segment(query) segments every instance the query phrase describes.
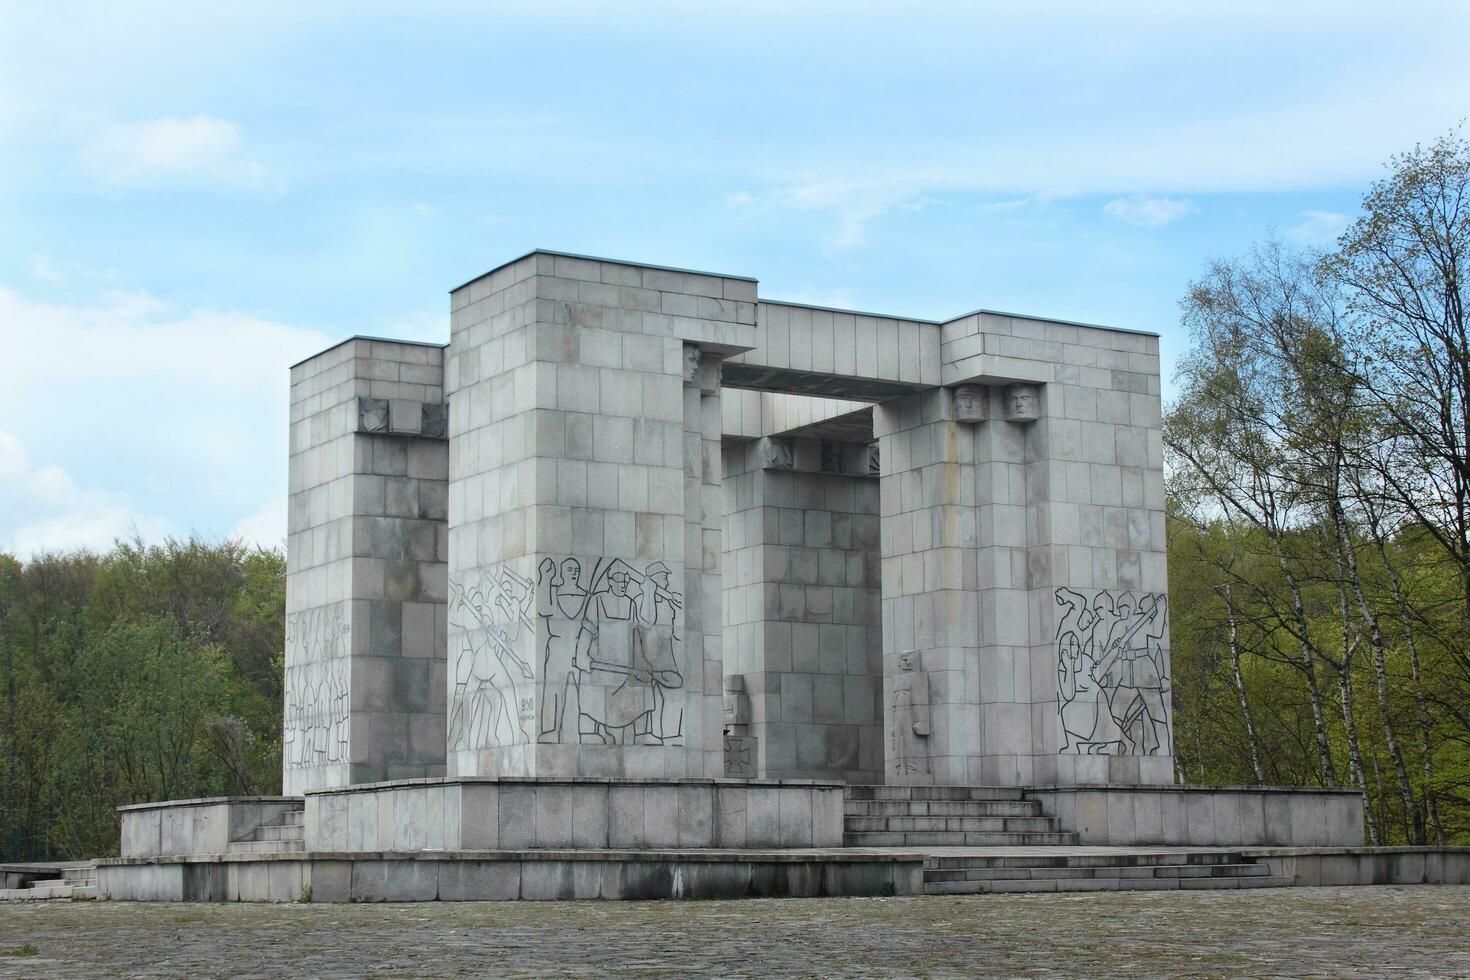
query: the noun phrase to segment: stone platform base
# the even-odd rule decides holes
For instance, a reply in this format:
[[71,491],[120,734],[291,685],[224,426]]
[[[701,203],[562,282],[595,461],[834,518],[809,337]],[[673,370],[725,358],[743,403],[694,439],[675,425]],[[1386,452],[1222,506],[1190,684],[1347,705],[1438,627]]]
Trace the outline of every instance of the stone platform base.
[[807,848],[838,847],[843,843],[843,787],[841,783],[794,780],[585,778],[447,778],[403,780],[308,792],[305,797],[305,851],[365,851],[571,849]]
[[1062,830],[1076,835],[1075,843],[1120,846],[1145,845],[1211,847],[1262,846],[1311,847],[1357,847],[1364,841],[1362,796],[1355,790],[1287,787],[1179,785],[1110,785],[1106,786],[1041,786],[1024,788],[1024,799],[1039,802],[1043,813],[1055,819]]
[[923,890],[923,855],[804,850],[766,851],[573,851],[523,850],[437,854],[426,852],[333,853],[323,852],[182,857],[173,859],[113,859],[98,861],[99,897],[112,900],[289,902],[539,900],[864,896],[921,894]]
[[442,853],[417,852],[341,853],[317,852],[103,860],[98,863],[98,897],[111,900],[292,902],[538,900],[869,896],[1022,892],[1225,889],[1296,886],[1398,884],[1470,884],[1470,848],[1304,848],[1224,849],[1073,847],[935,848],[925,851],[860,848],[759,851],[561,851],[539,850]]

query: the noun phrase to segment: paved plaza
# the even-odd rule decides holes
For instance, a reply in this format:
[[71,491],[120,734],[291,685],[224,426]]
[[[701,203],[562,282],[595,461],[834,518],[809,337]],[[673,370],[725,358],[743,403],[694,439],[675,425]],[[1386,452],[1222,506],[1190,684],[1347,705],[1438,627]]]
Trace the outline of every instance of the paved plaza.
[[1344,888],[1284,888],[1251,892],[1149,893],[679,902],[284,905],[37,902],[0,908],[0,955],[0,977],[96,976],[636,976],[687,975],[748,976],[950,976],[959,975],[1217,976],[1470,975],[1470,886],[1375,886]]

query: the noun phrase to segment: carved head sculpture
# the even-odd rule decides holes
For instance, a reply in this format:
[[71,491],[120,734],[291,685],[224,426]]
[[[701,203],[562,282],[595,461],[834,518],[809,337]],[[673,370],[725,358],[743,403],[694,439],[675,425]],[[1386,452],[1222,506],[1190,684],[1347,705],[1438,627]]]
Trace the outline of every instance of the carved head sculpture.
[[646,576],[662,589],[666,591],[669,589],[670,575],[670,570],[664,562],[655,562],[648,566],[645,572]]
[[358,400],[359,417],[358,432],[380,433],[387,432],[389,428],[389,400],[361,397]]
[[695,383],[700,363],[702,353],[699,347],[694,345],[684,345],[683,350],[683,380],[685,384],[691,385]]
[[575,559],[569,558],[562,561],[560,568],[562,580],[562,584],[568,587],[577,587],[580,577],[580,563]]
[[976,423],[987,420],[989,416],[989,402],[986,389],[982,385],[964,384],[956,387],[953,392],[954,419],[959,422]]
[[898,661],[898,666],[901,671],[913,671],[918,670],[921,662],[921,654],[916,651],[908,651],[899,654]]
[[1013,385],[1007,389],[1005,401],[1008,421],[1032,421],[1040,417],[1040,394],[1036,385]]
[[786,470],[793,470],[794,462],[793,446],[791,440],[778,438],[768,438],[764,441],[763,452],[763,465],[765,469]]
[[622,597],[627,595],[629,579],[628,573],[624,570],[618,569],[610,573],[608,577],[612,594]]

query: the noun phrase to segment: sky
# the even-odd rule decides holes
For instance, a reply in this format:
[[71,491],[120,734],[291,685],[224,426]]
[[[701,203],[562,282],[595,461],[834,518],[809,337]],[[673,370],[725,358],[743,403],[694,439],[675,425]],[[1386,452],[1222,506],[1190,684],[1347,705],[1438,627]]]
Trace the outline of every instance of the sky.
[[354,333],[447,342],[449,288],[537,247],[758,277],[761,296],[939,320],[982,307],[1159,332],[1166,378],[1187,346],[1177,302],[1212,258],[1239,255],[1271,233],[1301,248],[1330,247],[1391,155],[1449,132],[1470,112],[1469,3],[1445,2],[902,2],[489,3],[261,0],[235,4],[0,0],[0,548],[24,557],[56,548],[106,548],[117,535],[235,537],[272,547],[284,544],[288,365]]

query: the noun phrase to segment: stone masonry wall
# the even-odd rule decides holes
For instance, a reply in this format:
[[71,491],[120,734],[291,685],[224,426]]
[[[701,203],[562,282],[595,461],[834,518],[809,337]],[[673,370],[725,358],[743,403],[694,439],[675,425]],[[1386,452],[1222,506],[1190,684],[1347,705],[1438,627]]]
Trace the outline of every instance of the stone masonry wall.
[[454,290],[448,369],[451,422],[449,672],[449,771],[455,775],[701,776],[721,773],[720,737],[719,528],[715,458],[719,430],[718,355],[753,339],[755,282],[537,252]]
[[[866,475],[820,472],[821,443],[814,439],[795,439],[790,471],[765,468],[761,439],[727,446],[724,453],[728,547],[725,586],[726,674],[743,676],[750,709],[750,732],[757,738],[758,774],[763,778],[822,778],[861,783],[882,782],[882,688],[878,535],[878,481]],[[850,471],[866,461],[866,445],[843,445]]]
[[440,775],[443,770],[443,662],[447,449],[442,432],[423,433],[425,417],[442,422],[442,347],[354,338],[293,367],[289,477],[288,556],[283,783],[287,793],[375,780]]

